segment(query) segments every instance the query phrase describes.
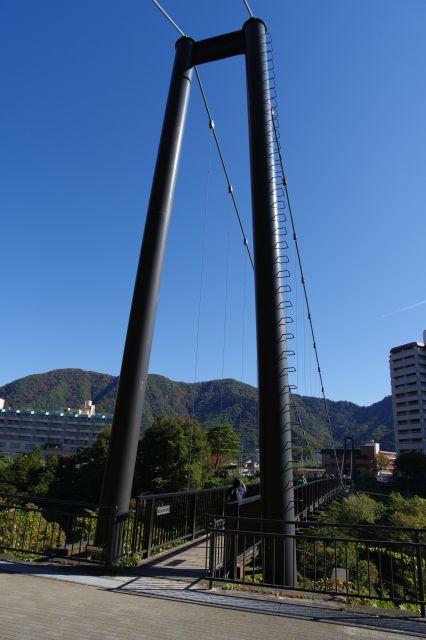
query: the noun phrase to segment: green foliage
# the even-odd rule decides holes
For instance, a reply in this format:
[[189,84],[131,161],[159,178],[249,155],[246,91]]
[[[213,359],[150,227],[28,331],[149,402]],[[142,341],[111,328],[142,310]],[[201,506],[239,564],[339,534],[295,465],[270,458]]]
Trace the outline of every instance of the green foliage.
[[405,499],[398,493],[392,493],[389,498],[386,508],[387,520],[390,525],[400,527],[409,527],[426,528],[426,500],[416,495],[411,499]]
[[[141,427],[142,434],[158,418],[163,415],[191,417],[195,405],[195,417],[206,429],[223,421],[230,424],[240,436],[243,449],[252,452],[258,445],[257,410],[257,390],[253,387],[231,379],[217,380],[193,384],[175,382],[162,376],[149,375]],[[113,413],[118,382],[118,378],[109,375],[77,369],[64,369],[30,376],[11,383],[0,388],[0,397],[4,397],[9,405],[15,408],[24,408],[54,410],[80,406],[84,400],[91,398],[96,405],[98,413]],[[369,407],[361,407],[349,402],[328,402],[336,441],[341,443],[346,433],[353,433],[358,442],[372,438],[380,442],[384,449],[394,447],[391,398],[387,397]],[[323,404],[319,398],[295,396],[306,434],[313,449],[317,451],[323,446],[329,446],[330,441],[323,410]],[[300,428],[297,424],[293,429],[293,438],[305,440]]]
[[420,482],[424,478],[426,471],[426,456],[422,453],[417,451],[400,454],[396,460],[396,468],[398,472],[407,477]]
[[106,428],[100,432],[94,444],[90,447],[81,449],[73,456],[60,458],[57,464],[57,472],[49,488],[49,496],[64,499],[76,500],[88,502],[97,502],[99,499],[104,470],[110,439],[110,429]]
[[[388,526],[401,527],[426,528],[426,499],[416,496],[410,499],[404,498],[400,493],[392,492],[387,499],[377,500],[363,493],[353,494],[341,500],[335,500],[319,515],[317,520],[325,525],[323,530],[321,527],[321,534],[327,532],[327,523],[335,522],[342,523],[342,528],[336,531],[346,535],[345,525],[362,524],[373,524],[379,527],[375,534],[380,533],[380,525]],[[412,534],[394,530],[392,539],[413,541]],[[350,533],[361,538],[365,535],[364,529],[352,529]],[[329,532],[333,532],[330,527]]]
[[97,518],[99,510],[97,509],[93,510],[89,509],[84,509],[84,515],[77,516],[73,524],[72,529],[67,538],[67,543],[72,543],[80,541],[88,542],[94,539],[96,530]]
[[123,567],[128,567],[133,568],[138,566],[142,563],[143,557],[141,554],[129,554],[122,557],[118,562],[118,566]]
[[[65,535],[57,522],[48,522],[42,515],[38,508],[32,504],[25,505],[25,509],[21,509],[17,506],[7,505],[5,500],[0,500],[0,508],[1,512],[0,525],[0,548],[7,550],[22,549],[28,552],[41,552],[53,548],[63,547],[65,544]],[[20,558],[35,557],[29,554],[20,552],[14,552]],[[37,531],[37,535],[33,534]]]
[[389,464],[389,460],[385,454],[379,452],[374,459],[373,464],[373,470],[376,477],[378,476],[380,472],[388,468]]
[[142,490],[163,492],[184,490],[188,487],[198,489],[203,487],[206,476],[206,468],[205,461],[209,451],[206,434],[202,431],[198,422],[184,417],[173,418],[169,417],[164,417],[156,420],[152,426],[145,433],[141,443],[138,458],[138,478],[136,483]]
[[0,459],[0,493],[16,493],[16,487],[14,482],[13,471],[13,460],[10,458]]
[[5,398],[9,406],[22,409],[26,408],[58,411],[68,407],[75,408],[80,407],[84,400],[91,399],[96,400],[115,378],[110,375],[76,369],[60,369],[41,374],[31,375],[15,381],[0,388],[0,397]]
[[[323,582],[323,587],[315,585],[316,589],[333,590],[333,566],[348,567],[348,583],[344,585],[352,593],[358,593],[365,596],[394,598],[390,605],[382,605],[379,600],[372,602],[374,606],[395,606],[416,610],[417,606],[399,601],[416,597],[417,581],[417,570],[412,562],[416,557],[413,546],[395,545],[389,546],[389,531],[385,526],[426,528],[426,500],[417,496],[409,500],[394,491],[388,498],[377,501],[365,494],[353,494],[341,500],[333,501],[317,519],[323,526],[310,529],[308,533],[313,537],[299,542],[300,554],[305,560],[304,574],[312,587],[314,578]],[[413,532],[395,528],[392,532],[392,541],[412,543],[418,539]],[[347,527],[347,525],[366,524],[375,525],[374,529],[367,530],[360,527]],[[332,521],[341,523],[338,528],[328,526]],[[326,541],[328,537],[333,538],[340,538],[340,542]],[[370,604],[371,600],[360,598],[366,604]],[[393,582],[392,593],[388,591],[391,581]],[[379,568],[383,572],[380,580]],[[423,560],[424,572],[426,569],[424,558]]]
[[0,461],[0,493],[6,493],[30,495],[43,497],[47,495],[50,485],[53,481],[56,475],[58,467],[58,458],[54,456],[45,459],[37,447],[33,452],[21,454],[14,459],[6,459]]
[[64,457],[50,456],[45,459],[38,448],[32,452],[19,455],[13,460],[9,459],[0,460],[0,493],[78,500],[88,502],[97,502],[99,498],[102,479],[109,443],[110,431],[107,427],[100,434],[92,446],[78,451],[74,456]]
[[240,438],[236,433],[232,426],[227,423],[219,423],[210,427],[207,432],[207,438],[209,445],[211,455],[216,456],[220,460],[227,461],[233,458],[239,454],[241,446],[241,442]]
[[318,520],[322,522],[332,522],[348,524],[373,524],[377,522],[382,514],[382,505],[367,495],[365,494],[352,494],[340,500],[335,500],[329,505],[326,511],[320,514]]

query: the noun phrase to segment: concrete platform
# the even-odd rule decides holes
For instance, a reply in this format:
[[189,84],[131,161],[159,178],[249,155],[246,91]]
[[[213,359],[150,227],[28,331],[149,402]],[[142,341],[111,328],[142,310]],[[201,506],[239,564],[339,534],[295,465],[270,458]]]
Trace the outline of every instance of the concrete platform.
[[179,578],[132,574],[124,575],[101,575],[56,567],[4,562],[0,565],[0,636],[2,640],[62,638],[66,640],[118,639],[188,639],[213,638],[217,640],[257,640],[261,638],[295,640],[306,638],[315,640],[355,638],[377,640],[394,640],[406,638],[426,638],[426,623],[418,619],[398,619],[344,611],[317,603],[264,597],[248,594],[229,593],[221,590],[209,591],[199,579],[190,581]]

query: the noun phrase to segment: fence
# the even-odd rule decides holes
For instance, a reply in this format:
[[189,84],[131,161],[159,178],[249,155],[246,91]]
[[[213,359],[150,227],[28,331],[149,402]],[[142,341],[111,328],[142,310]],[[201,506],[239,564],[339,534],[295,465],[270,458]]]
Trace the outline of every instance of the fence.
[[[152,553],[177,542],[193,540],[200,536],[205,534],[207,517],[209,513],[223,514],[230,488],[224,487],[195,491],[148,495],[139,497],[136,502],[134,535],[133,550],[147,559]],[[248,485],[247,496],[259,496],[260,485]]]
[[294,485],[294,507],[296,519],[307,519],[311,515],[318,511],[332,500],[342,493],[345,489],[340,478],[325,478],[311,481],[306,484]]
[[[358,600],[391,602],[396,606],[418,606],[425,617],[426,529],[420,529],[370,525],[351,525],[336,523],[304,522],[298,521],[292,522],[226,517],[214,518],[208,526],[209,550],[207,557],[206,576],[210,581],[222,581],[341,596]],[[270,554],[269,558],[285,559],[284,547],[291,545],[297,566],[297,584],[284,584],[285,567],[275,565],[272,574],[265,571],[265,552]],[[295,524],[296,535],[289,535],[283,532],[286,524]]]
[[112,518],[101,518],[97,512],[97,505],[89,503],[55,500],[37,497],[0,494],[0,549],[25,558],[26,556],[42,558],[71,557],[77,560],[88,559],[97,562],[103,561],[101,554],[104,550],[94,546],[94,535],[98,522],[102,521],[106,532],[114,525],[120,532],[121,547],[109,550],[110,554],[118,558],[125,554],[129,546],[132,519],[130,513]]
[[[99,515],[98,505],[89,503],[66,501],[27,496],[0,494],[0,550],[17,554],[22,557],[30,556],[42,558],[69,557],[79,561],[102,562],[116,562],[123,556],[138,554],[142,558],[149,558],[152,553],[172,545],[194,539],[205,534],[208,513],[223,514],[229,487],[196,491],[139,496],[135,502],[135,508],[124,514],[108,516]],[[112,547],[95,545],[95,532],[100,525],[105,539],[112,540]],[[247,495],[254,495],[259,492],[259,485],[249,485]]]
[[[98,505],[89,503],[67,501],[34,497],[0,494],[0,549],[18,554],[45,557],[65,556],[93,562],[115,562],[124,556],[137,554],[142,558],[149,558],[152,553],[186,541],[193,540],[205,533],[208,514],[260,517],[260,484],[248,485],[246,496],[242,503],[226,503],[230,487],[215,488],[197,491],[143,495],[135,499],[135,508],[125,514],[108,516],[99,514]],[[338,494],[342,487],[338,479],[330,478],[311,482],[306,485],[297,485],[294,489],[295,510],[298,517],[303,518],[317,510]],[[112,540],[110,548],[95,546],[95,531],[101,527],[105,539]]]

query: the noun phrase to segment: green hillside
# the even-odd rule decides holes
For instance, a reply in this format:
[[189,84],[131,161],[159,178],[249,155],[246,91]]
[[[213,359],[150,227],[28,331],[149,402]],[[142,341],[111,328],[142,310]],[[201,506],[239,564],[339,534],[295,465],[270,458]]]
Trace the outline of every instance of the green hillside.
[[[145,430],[160,415],[182,416],[194,416],[205,427],[223,420],[232,424],[241,436],[244,450],[251,451],[258,446],[257,429],[257,392],[254,387],[231,379],[201,382],[196,384],[176,382],[159,375],[149,375],[146,398],[141,428]],[[113,414],[118,378],[111,375],[77,369],[59,369],[47,373],[31,375],[0,387],[0,396],[6,400],[6,406],[23,409],[61,410],[68,407],[75,408],[81,406],[85,400],[92,399],[98,413]],[[394,449],[391,400],[390,396],[368,407],[362,407],[347,401],[328,402],[336,444],[341,443],[345,435],[353,435],[356,445],[372,438],[380,442],[383,449]],[[313,447],[329,446],[331,442],[325,418],[322,399],[295,395],[303,426]],[[295,424],[294,437],[303,440],[300,427]]]

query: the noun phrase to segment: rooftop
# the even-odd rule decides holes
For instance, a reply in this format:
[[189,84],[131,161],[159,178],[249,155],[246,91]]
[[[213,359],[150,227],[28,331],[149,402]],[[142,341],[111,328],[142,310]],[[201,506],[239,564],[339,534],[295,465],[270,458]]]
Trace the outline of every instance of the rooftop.
[[39,417],[42,416],[49,416],[59,418],[74,418],[94,420],[112,420],[112,415],[107,414],[101,415],[102,414],[94,415],[64,411],[47,411],[26,409],[0,408],[0,414],[14,415],[33,416]]

